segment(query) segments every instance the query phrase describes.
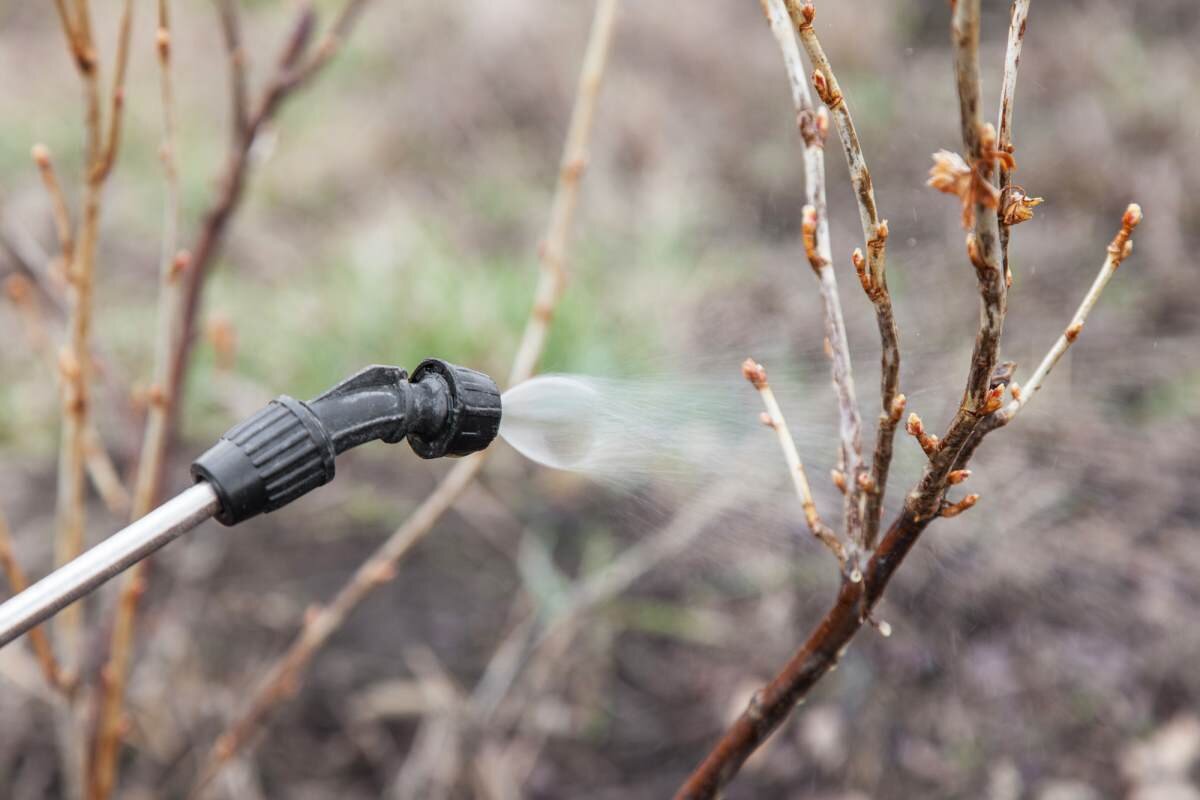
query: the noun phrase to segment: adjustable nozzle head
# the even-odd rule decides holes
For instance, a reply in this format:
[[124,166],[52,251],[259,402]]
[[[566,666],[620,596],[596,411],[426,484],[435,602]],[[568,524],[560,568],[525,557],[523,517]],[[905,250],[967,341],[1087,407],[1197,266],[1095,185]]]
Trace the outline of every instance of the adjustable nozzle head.
[[417,366],[410,379],[415,388],[426,386],[436,387],[434,391],[445,396],[448,402],[446,414],[439,424],[425,429],[415,427],[407,434],[410,445],[419,456],[427,459],[448,456],[463,456],[485,449],[496,437],[501,419],[501,397],[497,386],[493,380],[483,373],[436,359],[427,359]]
[[500,393],[495,383],[485,374],[432,358],[421,363],[410,379],[402,368],[372,365],[307,403],[284,395],[230,430],[191,465],[194,478],[210,482],[222,503],[217,519],[229,526],[258,514],[275,510],[333,479],[335,457],[346,450],[377,438],[391,444],[407,437],[414,451],[424,459],[465,455],[485,449],[498,433],[501,411]]

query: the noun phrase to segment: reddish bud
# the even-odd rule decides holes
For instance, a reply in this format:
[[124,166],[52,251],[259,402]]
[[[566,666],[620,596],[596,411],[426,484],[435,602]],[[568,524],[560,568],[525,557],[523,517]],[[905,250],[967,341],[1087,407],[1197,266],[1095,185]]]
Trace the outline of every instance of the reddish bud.
[[762,390],[768,386],[766,369],[752,358],[747,358],[742,365],[742,371],[743,377],[753,385],[757,389]]

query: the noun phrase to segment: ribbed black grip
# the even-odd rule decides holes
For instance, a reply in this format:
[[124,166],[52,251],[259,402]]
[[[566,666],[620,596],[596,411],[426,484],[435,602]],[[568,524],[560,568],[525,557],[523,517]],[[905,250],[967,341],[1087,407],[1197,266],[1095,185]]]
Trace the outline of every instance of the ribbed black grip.
[[333,443],[321,423],[306,405],[288,396],[281,396],[252,416],[229,430],[219,441],[192,464],[191,471],[194,477],[209,481],[221,500],[221,510],[216,519],[229,526],[260,513],[275,510],[333,479],[335,472]]

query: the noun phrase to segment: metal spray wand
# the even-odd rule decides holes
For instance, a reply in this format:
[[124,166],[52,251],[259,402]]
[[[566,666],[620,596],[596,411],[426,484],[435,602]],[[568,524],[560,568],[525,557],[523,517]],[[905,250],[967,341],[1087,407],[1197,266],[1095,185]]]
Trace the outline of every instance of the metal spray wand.
[[494,381],[482,373],[432,358],[421,363],[410,376],[397,366],[370,366],[307,403],[283,395],[228,431],[190,466],[196,484],[0,605],[0,648],[137,562],[212,517],[229,527],[258,514],[275,510],[334,479],[336,455],[374,439],[393,444],[405,439],[422,459],[465,455],[485,449],[497,435],[501,413],[500,394]]

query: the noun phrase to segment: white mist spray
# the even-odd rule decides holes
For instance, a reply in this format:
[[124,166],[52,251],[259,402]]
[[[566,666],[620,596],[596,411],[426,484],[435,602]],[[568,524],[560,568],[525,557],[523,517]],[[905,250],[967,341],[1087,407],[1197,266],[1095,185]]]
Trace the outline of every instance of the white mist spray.
[[[549,374],[536,377],[504,392],[500,435],[520,454],[544,466],[581,474],[626,498],[620,508],[630,530],[648,535],[679,526],[661,527],[682,509],[701,508],[713,524],[685,525],[689,557],[722,564],[727,544],[758,553],[788,551],[808,536],[775,435],[760,423],[761,401],[752,386],[733,370],[726,376],[695,369],[685,376],[675,373],[606,378],[568,374]],[[799,447],[817,464],[832,464],[838,444],[828,410],[834,407],[826,389],[773,372],[772,381],[782,400]],[[820,500],[833,508],[840,501],[826,493]]]
[[[700,375],[689,378],[654,376],[618,379],[549,373],[532,379],[504,392],[500,435],[522,455],[549,467],[582,473],[627,488],[693,487],[721,477],[771,482],[787,477],[774,438],[759,424],[759,401],[752,387],[735,375],[725,378]],[[823,426],[806,425],[798,410],[793,426],[803,448],[834,452]],[[794,404],[804,392],[801,384],[793,383],[786,388]]]

